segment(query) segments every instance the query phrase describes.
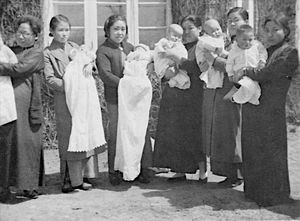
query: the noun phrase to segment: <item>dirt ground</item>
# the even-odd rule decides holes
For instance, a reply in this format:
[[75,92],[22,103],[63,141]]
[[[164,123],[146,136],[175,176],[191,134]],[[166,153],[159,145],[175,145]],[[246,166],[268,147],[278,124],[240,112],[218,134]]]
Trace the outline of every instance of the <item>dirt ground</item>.
[[231,189],[220,189],[216,183],[224,178],[210,174],[208,184],[202,185],[193,180],[177,183],[170,183],[165,179],[172,174],[161,174],[154,176],[150,184],[130,183],[122,183],[120,186],[114,187],[109,184],[107,177],[107,165],[106,152],[99,155],[100,177],[93,181],[95,188],[90,191],[79,191],[68,194],[62,194],[60,191],[59,176],[59,163],[57,150],[45,150],[46,170],[46,186],[42,188],[43,194],[38,199],[30,200],[19,199],[8,204],[0,204],[0,221],[7,221],[18,220],[27,221],[41,221],[45,220],[49,221],[82,220],[88,221],[93,220],[169,220],[176,220],[180,221],[189,220],[300,220],[300,127],[289,126],[289,162],[291,189],[291,196],[295,199],[295,203],[288,205],[282,205],[265,208],[260,208],[253,202],[249,201],[244,198],[242,186]]

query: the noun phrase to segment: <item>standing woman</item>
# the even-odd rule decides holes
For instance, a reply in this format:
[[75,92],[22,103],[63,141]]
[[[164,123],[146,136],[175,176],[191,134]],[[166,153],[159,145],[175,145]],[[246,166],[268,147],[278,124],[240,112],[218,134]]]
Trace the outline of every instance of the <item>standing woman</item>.
[[[97,51],[97,59],[96,61],[100,76],[104,84],[104,94],[107,104],[109,124],[108,156],[109,182],[113,185],[118,185],[122,182],[122,177],[120,173],[114,169],[114,164],[116,152],[117,124],[118,126],[118,87],[120,79],[123,77],[124,63],[126,56],[135,48],[125,40],[128,30],[126,19],[120,15],[112,15],[105,21],[104,30],[106,39],[104,43],[100,45]],[[149,134],[146,135],[141,165],[142,168],[138,180],[143,183],[149,183],[149,180],[147,167],[151,167],[151,146]]]
[[[204,88],[203,105],[203,144],[207,154],[210,158],[211,170],[213,174],[227,177],[222,181],[218,183],[221,185],[227,187],[234,187],[242,183],[242,174],[241,137],[241,105],[223,99],[233,86],[234,82],[230,82],[225,69],[226,63],[226,59],[221,57],[217,57],[208,52],[203,55],[212,63],[214,68],[219,71],[224,72],[224,80],[222,88],[212,89]],[[230,40],[226,46],[226,50],[230,50],[232,44],[235,38],[237,27],[243,24],[246,24],[248,20],[248,14],[246,10],[240,7],[234,7],[227,14],[227,21]]]
[[243,74],[260,83],[261,91],[260,104],[256,106],[249,103],[243,106],[242,146],[244,173],[244,191],[246,197],[253,200],[260,206],[270,206],[291,201],[289,198],[290,191],[287,156],[287,135],[285,110],[286,96],[292,79],[299,64],[298,55],[297,50],[287,43],[290,30],[287,17],[283,15],[278,15],[275,17],[270,17],[266,19],[263,25],[266,43],[270,46],[267,48],[268,54],[267,66],[259,71],[255,71],[252,69],[247,69]]
[[35,45],[41,30],[41,25],[37,18],[30,16],[24,16],[19,19],[17,24],[18,28],[16,34],[16,41],[18,46],[13,49],[19,61],[15,64],[5,63],[0,63],[0,76],[11,76],[13,84],[17,114],[17,120],[13,127],[11,149],[9,166],[9,176],[10,185],[16,187],[21,190],[20,195],[30,198],[37,198],[38,192],[38,186],[42,184],[42,180],[44,172],[43,162],[42,139],[42,121],[43,123],[41,96],[40,80],[40,76],[44,68],[43,51]]
[[180,68],[187,71],[191,81],[191,88],[184,90],[179,89],[175,87],[171,88],[167,84],[162,95],[162,99],[160,105],[154,151],[154,166],[164,168],[169,168],[177,174],[169,178],[169,181],[186,180],[185,173],[195,173],[199,167],[200,171],[200,182],[207,183],[206,170],[206,158],[202,150],[201,129],[202,123],[202,113],[201,115],[202,106],[203,82],[199,79],[200,71],[196,62],[195,53],[195,49],[201,29],[201,19],[197,16],[191,15],[184,18],[181,23],[184,31],[183,38],[185,46],[188,51],[188,60],[184,60],[177,57],[170,51],[166,51],[166,55],[173,59],[178,63],[181,63]]
[[66,68],[70,61],[70,51],[74,48],[78,48],[78,45],[72,42],[68,41],[70,34],[71,25],[67,17],[63,15],[55,15],[50,22],[50,34],[53,38],[51,45],[45,49],[44,54],[45,65],[44,74],[47,82],[54,92],[54,104],[58,142],[60,161],[60,169],[62,180],[62,192],[66,193],[71,192],[75,189],[87,190],[91,188],[92,186],[88,178],[94,178],[98,176],[98,169],[97,154],[100,147],[92,150],[79,152],[72,152],[68,151],[69,141],[72,125],[72,119],[66,103],[66,98],[63,79]]

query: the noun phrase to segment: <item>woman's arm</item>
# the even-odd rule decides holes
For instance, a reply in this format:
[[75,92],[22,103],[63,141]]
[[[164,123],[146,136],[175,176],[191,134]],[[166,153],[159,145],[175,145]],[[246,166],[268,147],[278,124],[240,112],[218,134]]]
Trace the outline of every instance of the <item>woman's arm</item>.
[[19,59],[18,63],[13,64],[9,63],[4,63],[0,64],[0,76],[10,76],[13,78],[25,78],[31,76],[33,72],[34,73],[39,71],[44,68],[44,64],[43,53],[41,50],[31,50],[31,52],[27,54],[20,59]]
[[101,79],[106,85],[111,86],[117,87],[119,83],[120,79],[120,78],[112,73],[111,66],[111,62],[109,58],[103,53],[98,51],[97,54],[96,64],[98,69],[99,73]]
[[56,77],[54,74],[53,63],[52,65],[51,60],[49,55],[46,50],[44,53],[44,62],[45,64],[44,73],[47,84],[53,89],[57,91],[64,92],[64,90],[63,79]]
[[201,72],[198,65],[197,66],[197,62],[196,59],[191,60],[183,58],[182,58],[179,65],[179,68],[183,70],[187,71],[188,75],[189,74],[191,73],[196,74],[197,72],[198,76],[202,73]]
[[296,49],[294,48],[286,48],[288,49],[281,53],[278,57],[273,63],[258,71],[256,71],[252,68],[253,69],[246,69],[245,73],[244,75],[249,77],[253,80],[260,82],[264,82],[267,81],[274,79],[278,79],[282,77],[292,77],[294,74],[299,64],[298,53]]

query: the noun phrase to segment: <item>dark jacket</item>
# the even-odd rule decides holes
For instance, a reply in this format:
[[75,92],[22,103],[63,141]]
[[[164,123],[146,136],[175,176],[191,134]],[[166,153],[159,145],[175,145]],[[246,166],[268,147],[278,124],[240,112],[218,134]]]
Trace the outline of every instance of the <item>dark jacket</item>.
[[[118,100],[117,92],[119,81],[123,76],[123,71],[124,67],[123,63],[125,55],[128,55],[134,48],[132,44],[123,41],[120,45],[116,43],[109,39],[105,39],[107,40],[99,47],[97,51],[97,55],[96,64],[99,71],[100,77],[104,83],[104,92],[105,98],[107,102],[116,104]],[[125,54],[121,55],[123,51]]]
[[14,87],[15,87],[27,80],[31,82],[32,91],[31,94],[31,100],[29,112],[29,120],[31,124],[41,124],[43,121],[42,105],[41,96],[41,87],[40,76],[44,68],[44,63],[42,50],[36,47],[32,47],[27,49],[24,49],[19,47],[11,48],[16,54],[18,58],[18,63],[14,64],[10,64],[8,63],[0,65],[0,75],[4,75],[11,76]]

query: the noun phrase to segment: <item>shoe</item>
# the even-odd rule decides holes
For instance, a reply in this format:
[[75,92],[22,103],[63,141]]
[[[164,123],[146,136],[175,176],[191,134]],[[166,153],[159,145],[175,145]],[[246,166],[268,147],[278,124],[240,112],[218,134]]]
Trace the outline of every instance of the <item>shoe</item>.
[[92,185],[84,182],[82,184],[77,186],[73,187],[76,191],[76,189],[81,190],[87,191],[91,189],[92,189]]
[[122,177],[120,177],[120,175],[116,172],[109,172],[109,181],[111,184],[111,185],[115,186],[120,185],[122,181]]
[[65,183],[62,187],[61,191],[63,192],[61,193],[69,193],[74,191],[74,189],[71,185],[70,183]]
[[12,195],[9,190],[4,190],[6,191],[2,191],[0,194],[0,203],[5,203],[10,200]]
[[149,173],[148,169],[142,169],[142,170],[139,175],[139,176],[135,179],[141,183],[147,184],[150,183]]
[[184,175],[182,176],[172,177],[168,178],[168,182],[173,182],[186,181],[186,176]]
[[227,178],[222,181],[218,182],[218,185],[220,185],[224,187],[235,187],[240,185],[244,182],[243,181],[242,179],[237,179],[233,180],[229,178]]
[[30,199],[36,199],[39,197],[37,196],[42,194],[35,190],[28,191],[30,190],[23,190],[23,193],[19,195]]
[[201,184],[207,184],[208,180],[207,176],[206,178],[202,179],[199,178],[198,182]]
[[84,177],[83,180],[84,183],[87,183],[92,185],[92,184],[89,178]]
[[242,179],[238,179],[236,180],[231,182],[231,186],[234,187],[241,185],[243,182],[243,180]]
[[225,178],[225,179],[217,183],[219,185],[223,187],[231,187],[231,182],[229,178]]

